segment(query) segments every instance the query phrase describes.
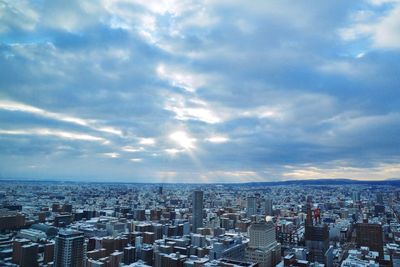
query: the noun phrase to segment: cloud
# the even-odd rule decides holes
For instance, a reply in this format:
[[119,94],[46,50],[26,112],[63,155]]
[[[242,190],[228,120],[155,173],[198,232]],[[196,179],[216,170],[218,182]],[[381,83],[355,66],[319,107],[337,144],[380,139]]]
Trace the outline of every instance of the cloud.
[[198,181],[203,182],[258,181],[314,177],[320,176],[333,177],[342,175],[358,178],[370,171],[372,176],[383,178],[396,175],[396,170],[388,174],[389,166],[396,166],[399,158],[400,100],[398,88],[398,73],[400,58],[398,47],[398,1],[366,0],[361,5],[352,2],[306,1],[200,1],[102,1],[94,3],[72,1],[67,7],[60,1],[1,1],[0,6],[0,120],[0,176],[17,177],[108,180],[112,178],[128,181]]
[[213,143],[224,143],[229,141],[229,138],[224,136],[220,136],[214,135],[216,136],[211,136],[206,139],[206,141]]
[[166,153],[174,156],[175,155],[179,153],[181,153],[185,151],[186,150],[181,150],[173,148],[167,148],[169,149],[165,149],[165,151]]
[[54,130],[50,129],[40,128],[40,129],[18,130],[0,130],[0,135],[28,135],[49,136],[53,136],[58,138],[74,140],[95,141],[99,141],[103,143],[107,143],[107,140],[103,139],[103,138],[86,134],[62,131]]
[[181,70],[178,70],[170,67],[167,67],[161,64],[162,65],[157,66],[156,72],[161,77],[159,78],[167,80],[172,86],[174,86],[179,87],[189,92],[195,92],[198,88],[202,86],[205,78],[198,75],[194,75]]
[[335,162],[334,166],[319,167],[315,167],[311,166],[300,168],[295,168],[287,172],[283,173],[283,176],[288,178],[295,179],[307,179],[330,178],[346,178],[360,180],[380,180],[391,179],[400,177],[400,165],[396,163],[394,164],[378,164],[377,166],[365,167],[341,166],[336,163]]
[[125,146],[121,148],[123,151],[128,152],[133,152],[131,153],[137,152],[144,151],[144,148],[142,147],[135,147],[129,146]]
[[74,124],[87,127],[97,131],[118,135],[122,135],[122,131],[108,126],[97,126],[96,120],[89,120],[70,116],[63,114],[51,112],[32,106],[12,101],[0,101],[0,109],[11,111],[25,112],[44,117]]
[[370,38],[372,42],[372,46],[376,48],[395,49],[400,49],[400,1],[371,1],[374,5],[391,4],[390,9],[382,14],[382,12],[364,11],[359,11],[355,17],[354,15],[354,23],[349,27],[344,28],[340,30],[340,34],[343,39],[347,41],[352,41],[364,38]]
[[0,4],[0,33],[6,33],[15,30],[21,29],[26,31],[30,31],[34,30],[35,26],[38,22],[40,15],[29,5],[29,1],[1,1]]
[[142,145],[154,145],[156,142],[154,138],[139,138],[139,144]]
[[110,158],[119,158],[120,156],[120,154],[114,152],[110,152],[109,153],[105,153],[101,154],[103,155]]
[[222,119],[217,115],[215,111],[212,110],[206,102],[196,98],[187,98],[181,95],[175,94],[167,97],[166,102],[164,109],[170,111],[174,113],[177,120],[187,121],[188,120],[194,120],[201,121],[207,123],[213,124],[221,122]]

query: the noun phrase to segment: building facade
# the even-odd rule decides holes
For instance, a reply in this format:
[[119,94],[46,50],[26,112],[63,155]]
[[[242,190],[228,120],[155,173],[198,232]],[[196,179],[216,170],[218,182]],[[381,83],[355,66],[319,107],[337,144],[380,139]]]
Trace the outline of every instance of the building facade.
[[203,191],[197,190],[193,192],[193,213],[192,220],[193,218],[192,225],[192,232],[196,233],[198,228],[204,227],[203,226]]
[[85,246],[84,235],[83,233],[78,231],[68,230],[69,231],[60,232],[56,238],[55,249],[55,253],[54,258],[55,256],[54,267],[78,267],[83,266],[85,259],[86,250]]

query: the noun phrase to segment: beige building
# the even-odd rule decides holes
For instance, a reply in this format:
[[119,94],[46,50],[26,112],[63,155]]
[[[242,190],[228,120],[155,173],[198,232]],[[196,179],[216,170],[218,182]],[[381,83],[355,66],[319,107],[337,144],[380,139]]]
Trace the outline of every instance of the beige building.
[[269,221],[270,222],[255,223],[250,226],[248,230],[248,233],[250,240],[248,247],[246,250],[246,255],[245,257],[247,261],[258,262],[260,267],[270,267],[275,265],[280,262],[280,258],[281,246],[276,240],[275,235],[275,228],[273,222]]

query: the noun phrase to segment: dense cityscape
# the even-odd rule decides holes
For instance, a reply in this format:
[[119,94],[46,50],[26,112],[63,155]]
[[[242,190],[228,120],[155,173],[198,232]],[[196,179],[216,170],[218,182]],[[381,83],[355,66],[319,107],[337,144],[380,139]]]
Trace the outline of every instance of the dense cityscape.
[[273,185],[265,183],[253,184],[149,184],[10,181],[2,181],[0,193],[0,266],[19,266],[23,267],[46,266],[84,266],[88,267],[149,266],[258,266],[263,267],[278,266],[351,267],[400,266],[400,188],[391,185],[359,184],[298,184],[294,183]]
[[400,267],[400,0],[317,1],[306,0],[0,0],[0,267],[381,267]]

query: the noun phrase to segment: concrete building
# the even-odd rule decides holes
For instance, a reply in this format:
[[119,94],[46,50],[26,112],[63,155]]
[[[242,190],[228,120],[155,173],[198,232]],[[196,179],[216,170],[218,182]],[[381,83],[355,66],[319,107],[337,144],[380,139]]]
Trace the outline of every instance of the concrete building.
[[247,198],[247,216],[249,217],[256,214],[257,212],[256,197],[252,196],[248,197]]
[[237,235],[232,236],[228,235],[224,235],[217,238],[213,238],[211,241],[212,243],[212,247],[209,251],[209,258],[212,260],[223,258],[230,259],[237,259],[239,260],[245,258],[245,250],[248,243],[248,239],[243,239],[241,236]]
[[382,225],[375,223],[357,223],[356,226],[356,242],[358,247],[365,246],[369,248],[370,250],[377,251],[379,254],[380,258],[383,258],[383,238]]
[[198,228],[204,227],[203,226],[203,191],[197,190],[193,192],[193,207],[192,226],[192,232],[196,233]]
[[21,248],[21,255],[20,259],[19,264],[20,267],[34,267],[38,266],[38,260],[37,262],[38,254],[38,244],[36,243],[30,243],[32,244],[23,245]]
[[264,206],[265,211],[265,215],[273,216],[271,215],[273,215],[273,211],[272,200],[271,198],[267,198],[266,200],[265,198],[265,204],[264,202],[265,208]]
[[260,267],[269,267],[274,266],[280,261],[281,245],[276,241],[275,234],[275,227],[271,220],[270,222],[255,223],[250,226],[248,230],[248,234],[250,239],[248,247],[246,251],[245,257],[246,261],[254,262],[258,262]]
[[57,267],[78,267],[83,266],[85,258],[86,250],[84,242],[84,236],[82,232],[70,230],[60,232],[56,238],[55,251],[55,256],[54,254],[55,259],[54,266]]

